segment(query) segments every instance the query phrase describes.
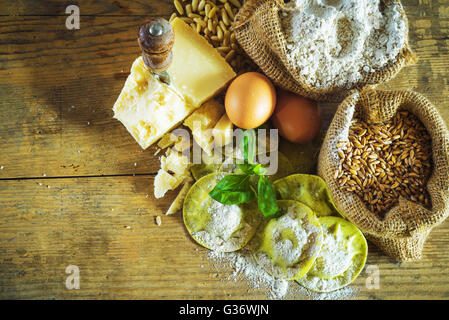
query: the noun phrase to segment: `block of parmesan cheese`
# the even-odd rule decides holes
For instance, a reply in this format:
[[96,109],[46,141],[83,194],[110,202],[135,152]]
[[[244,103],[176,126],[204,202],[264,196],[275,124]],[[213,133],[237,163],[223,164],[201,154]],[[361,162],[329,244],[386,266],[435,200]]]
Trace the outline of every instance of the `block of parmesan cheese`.
[[168,70],[171,80],[171,84],[183,95],[187,102],[194,107],[198,107],[222,89],[229,81],[233,79],[236,75],[232,68],[212,45],[182,20],[176,17],[172,22],[173,29],[175,35],[173,49],[173,60]]
[[184,97],[171,87],[157,80],[146,67],[141,56],[134,61],[131,71],[119,96],[113,108],[114,114],[114,118],[118,119],[126,128],[143,149],[145,149],[158,140],[166,133],[175,127],[185,119],[194,109],[190,104],[186,103]]

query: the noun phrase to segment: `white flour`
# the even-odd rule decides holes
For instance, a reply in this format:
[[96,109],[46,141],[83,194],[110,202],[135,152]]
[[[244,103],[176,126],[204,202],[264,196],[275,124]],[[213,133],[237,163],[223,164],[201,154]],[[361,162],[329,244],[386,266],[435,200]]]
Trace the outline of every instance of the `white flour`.
[[225,251],[235,250],[241,246],[242,242],[250,231],[250,226],[242,221],[242,209],[237,205],[224,205],[214,200],[201,203],[203,207],[206,206],[211,218],[205,227],[205,229],[194,233],[194,237],[201,242],[206,244],[207,246],[216,250]]
[[347,270],[351,266],[352,262],[352,258],[354,254],[350,251],[345,249],[345,241],[330,235],[326,235],[323,242],[323,246],[318,257],[315,262],[315,270],[320,270],[320,272],[329,276],[337,276]]
[[245,281],[248,286],[248,291],[252,289],[261,289],[265,290],[267,294],[267,298],[274,299],[298,299],[327,300],[352,299],[356,291],[354,288],[349,286],[333,292],[325,293],[319,293],[313,292],[304,288],[294,281],[288,281],[277,279],[265,272],[254,260],[249,250],[243,249],[239,251],[227,253],[212,251],[208,251],[208,257],[212,262],[217,271],[224,272],[231,270],[233,271],[222,281]]
[[349,88],[361,80],[363,76],[381,69],[394,61],[407,42],[408,32],[407,26],[400,14],[398,5],[391,5],[380,11],[380,0],[295,0],[288,5],[297,10],[282,12],[281,18],[287,42],[287,56],[304,78],[305,83],[320,89],[335,87],[344,88]]
[[224,205],[212,199],[212,203],[209,207],[209,201],[208,204],[208,210],[210,214],[211,219],[207,225],[206,228],[207,231],[221,238],[226,241],[229,239],[236,230],[240,224],[242,220],[242,211],[238,205]]
[[267,288],[267,293],[271,299],[281,299],[286,295],[289,285],[287,281],[274,278],[261,268],[254,259],[248,250],[239,250],[241,251],[227,253],[223,253],[215,251],[209,251],[208,257],[212,260],[217,263],[216,267],[233,270],[232,273],[224,280],[237,281],[244,280],[246,279],[252,288]]
[[[296,221],[296,216],[291,213],[289,207],[289,212],[283,216],[279,218],[279,222],[282,228],[275,228],[272,230],[273,248],[275,253],[279,255],[280,260],[285,261],[287,265],[291,265],[297,262],[301,255],[303,250],[303,248],[307,241],[310,234],[307,234],[305,229],[300,227],[297,220]],[[293,242],[289,239],[282,239],[282,231],[286,229],[292,230],[298,245],[294,246]]]

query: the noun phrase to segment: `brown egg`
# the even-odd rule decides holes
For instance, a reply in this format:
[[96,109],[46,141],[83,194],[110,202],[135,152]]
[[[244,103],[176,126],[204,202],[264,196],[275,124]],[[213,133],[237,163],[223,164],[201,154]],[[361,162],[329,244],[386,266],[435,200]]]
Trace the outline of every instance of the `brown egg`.
[[234,79],[227,90],[225,98],[225,108],[228,116],[232,123],[238,127],[245,129],[250,129],[258,127],[267,121],[273,113],[276,103],[276,92],[274,87],[270,80],[261,73],[253,72],[249,72],[241,75]]
[[321,125],[321,111],[316,102],[305,98],[287,91],[281,91],[277,94],[277,104],[275,110],[271,119],[274,126],[279,130],[279,134],[290,142],[297,143],[306,143],[314,139],[320,131]]

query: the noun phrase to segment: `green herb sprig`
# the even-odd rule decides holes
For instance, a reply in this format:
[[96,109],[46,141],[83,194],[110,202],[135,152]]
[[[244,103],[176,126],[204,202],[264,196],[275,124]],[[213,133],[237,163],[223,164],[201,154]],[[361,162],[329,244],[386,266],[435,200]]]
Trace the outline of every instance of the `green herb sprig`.
[[[264,216],[268,218],[275,217],[279,209],[277,204],[276,193],[272,183],[267,179],[265,175],[267,171],[263,165],[255,163],[256,153],[256,136],[254,130],[246,130],[242,133],[240,145],[242,150],[244,161],[243,163],[237,163],[243,174],[233,174],[225,176],[215,187],[209,194],[213,199],[223,204],[228,205],[238,204],[252,202],[256,196],[259,209]],[[258,176],[257,191],[252,187],[249,180],[253,176]]]

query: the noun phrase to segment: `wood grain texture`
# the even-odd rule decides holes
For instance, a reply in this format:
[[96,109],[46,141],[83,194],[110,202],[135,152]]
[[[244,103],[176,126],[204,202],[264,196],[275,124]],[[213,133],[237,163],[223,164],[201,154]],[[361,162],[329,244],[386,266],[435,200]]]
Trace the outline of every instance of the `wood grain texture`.
[[[153,176],[160,166],[153,147],[143,152],[122,125],[112,118],[112,106],[122,87],[132,62],[139,54],[136,38],[137,27],[150,15],[169,16],[173,9],[171,1],[92,1],[86,0],[69,2],[79,5],[81,13],[81,30],[65,29],[65,7],[69,4],[54,0],[21,0],[0,5],[0,129],[2,151],[0,155],[0,242],[0,298],[51,299],[119,299],[134,298],[157,299],[258,299],[267,297],[266,288],[253,289],[247,282],[225,280],[233,270],[215,267],[213,261],[207,258],[207,251],[192,242],[183,225],[181,215],[163,216],[175,196],[173,192],[160,201],[152,198]],[[418,64],[404,69],[397,78],[382,86],[388,89],[411,89],[423,93],[436,105],[445,121],[449,123],[449,5],[448,1],[412,0],[403,3],[410,21],[410,43],[420,59]],[[383,255],[371,245],[367,265],[378,266],[380,274],[380,289],[371,291],[365,286],[368,276],[365,270],[351,287],[354,292],[345,298],[368,299],[449,299],[449,220],[433,230],[425,246],[423,259],[418,262],[400,264]],[[64,285],[66,277],[65,268],[71,264],[79,266],[81,274],[81,290],[67,290]],[[336,105],[323,103],[325,125],[330,122]],[[318,298],[294,289],[286,298],[291,299]],[[162,215],[162,226],[155,225],[156,215]]]
[[156,15],[163,15],[171,11],[174,7],[172,1],[168,0],[149,1],[139,0],[76,0],[72,1],[50,0],[18,0],[14,1],[4,1],[0,7],[0,15],[11,16],[25,15],[26,16],[51,16],[58,15],[65,16],[66,8],[70,5],[77,5],[80,9],[80,14],[84,16],[89,15],[145,15],[149,14]]
[[[162,215],[175,195],[170,193],[163,203],[147,195],[152,186],[153,176],[133,177],[105,177],[58,179],[31,179],[1,182],[0,191],[2,218],[0,222],[0,298],[91,299],[138,299],[266,299],[268,291],[266,287],[256,289],[244,281],[237,282],[226,279],[234,270],[216,267],[213,259],[208,258],[208,251],[193,242],[186,231],[180,214],[168,216]],[[426,244],[423,261],[399,264],[384,256],[371,246],[367,264],[379,267],[380,279],[380,290],[368,290],[365,285],[367,274],[363,272],[352,286],[353,293],[344,298],[376,299],[431,298],[448,298],[449,276],[447,246],[449,242],[449,220],[435,230]],[[76,264],[80,270],[80,290],[67,290],[65,286],[65,267]],[[310,297],[293,282],[290,299],[306,299]],[[157,227],[154,219],[158,215],[162,216],[162,225]]]

